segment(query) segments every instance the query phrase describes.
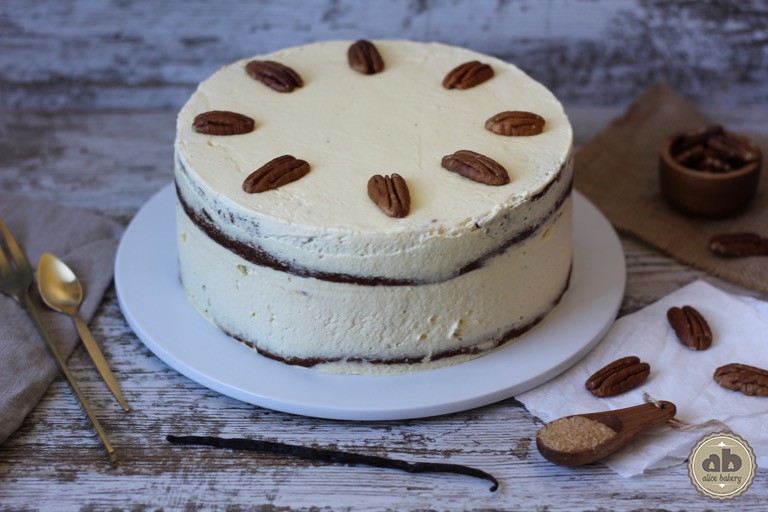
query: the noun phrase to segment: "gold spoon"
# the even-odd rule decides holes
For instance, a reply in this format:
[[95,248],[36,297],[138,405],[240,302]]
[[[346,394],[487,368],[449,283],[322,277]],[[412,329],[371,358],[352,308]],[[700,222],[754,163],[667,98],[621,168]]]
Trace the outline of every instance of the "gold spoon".
[[669,401],[661,401],[656,405],[649,403],[622,409],[563,417],[552,421],[539,430],[536,440],[538,451],[549,461],[559,465],[576,466],[587,464],[601,459],[621,448],[642,434],[673,419],[677,407]]
[[37,281],[40,294],[47,305],[55,310],[66,314],[72,317],[83,342],[100,375],[126,413],[130,410],[123,396],[119,386],[104,357],[102,352],[87,325],[78,312],[83,296],[82,286],[72,270],[62,261],[51,253],[44,253],[39,260],[37,270]]

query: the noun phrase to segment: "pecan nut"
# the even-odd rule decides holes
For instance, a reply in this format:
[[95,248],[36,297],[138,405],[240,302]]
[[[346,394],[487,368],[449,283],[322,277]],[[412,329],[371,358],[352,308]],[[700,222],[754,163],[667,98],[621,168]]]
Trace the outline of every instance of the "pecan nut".
[[692,168],[696,167],[704,160],[706,151],[704,145],[697,145],[684,150],[675,156],[675,159],[682,165]]
[[299,88],[303,86],[303,81],[299,75],[293,69],[289,67],[274,61],[264,61],[255,60],[248,62],[245,69],[249,76],[261,82],[272,89],[279,92],[292,92],[295,88]]
[[369,41],[365,40],[358,40],[350,46],[347,53],[349,66],[353,69],[363,74],[369,75],[381,72],[384,68],[384,63],[382,58],[375,45]]
[[693,307],[686,305],[681,308],[677,307],[670,308],[667,313],[667,318],[679,341],[684,345],[693,350],[705,350],[710,347],[713,339],[711,330],[707,322],[701,314]]
[[450,155],[444,156],[441,163],[442,167],[450,171],[477,182],[493,186],[497,186],[504,185],[510,182],[509,176],[505,168],[500,164],[491,158],[475,152],[467,150],[460,150]]
[[716,173],[726,173],[745,166],[759,159],[759,154],[755,146],[746,138],[725,130],[719,125],[710,125],[701,129],[685,133],[676,141],[672,149],[672,156],[679,163],[691,169]]
[[193,127],[197,133],[213,135],[233,135],[249,133],[254,130],[255,123],[253,119],[245,115],[229,111],[209,111],[198,115],[194,118]]
[[307,174],[310,169],[309,165],[306,161],[297,159],[290,155],[283,155],[268,162],[252,173],[244,180],[242,188],[246,193],[259,193],[278,188],[301,178]]
[[733,363],[722,366],[716,369],[713,376],[714,380],[722,387],[751,396],[768,396],[768,370],[763,369],[739,363]]
[[741,257],[763,255],[768,255],[768,239],[757,234],[749,232],[743,232],[739,233],[728,233],[716,235],[709,240],[708,245],[710,252],[719,256],[728,257]]
[[650,364],[641,362],[639,358],[635,356],[629,356],[617,360],[607,365],[590,376],[585,383],[585,387],[594,395],[598,397],[608,397],[621,394],[634,388],[646,380],[650,373]]
[[723,158],[745,162],[750,162],[757,159],[757,155],[754,149],[747,139],[730,133],[723,134],[711,137],[707,142],[708,147],[709,147],[723,157]]
[[693,130],[688,132],[683,135],[678,143],[679,150],[686,150],[696,146],[705,146],[710,138],[724,134],[724,129],[721,125],[715,124],[711,124],[697,130]]
[[394,173],[390,176],[373,175],[368,182],[368,196],[384,213],[390,217],[397,218],[405,217],[409,212],[410,208],[410,194],[406,181],[399,175]]
[[718,155],[714,154],[709,154],[705,153],[705,156],[703,160],[700,164],[701,170],[704,170],[715,173],[723,173],[731,171],[734,169],[729,163],[721,159]]
[[490,65],[482,63],[478,61],[471,61],[460,65],[449,72],[445,77],[442,83],[443,87],[447,89],[467,89],[478,85],[488,80],[494,76],[494,72]]
[[497,114],[488,119],[485,124],[485,128],[499,135],[510,136],[530,136],[542,133],[545,122],[544,118],[534,113],[522,111],[506,111]]

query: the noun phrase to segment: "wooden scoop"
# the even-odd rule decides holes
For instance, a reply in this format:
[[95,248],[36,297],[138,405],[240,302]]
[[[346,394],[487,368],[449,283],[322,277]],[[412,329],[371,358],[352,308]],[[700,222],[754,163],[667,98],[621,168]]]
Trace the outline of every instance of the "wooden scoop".
[[[623,409],[570,416],[554,420],[540,429],[536,439],[537,447],[540,453],[548,460],[558,465],[577,466],[591,463],[599,460],[611,454],[644,433],[670,420],[676,414],[676,407],[673,403],[666,401],[659,401],[659,406],[648,403]],[[553,445],[558,444],[551,441],[547,444],[547,435],[542,436],[543,431],[555,423],[577,417],[584,418],[598,422],[614,431],[615,435],[607,431],[611,437],[595,445],[578,451],[557,449]],[[587,422],[580,422],[588,428],[595,424]],[[572,422],[563,422],[566,429],[560,429],[565,431]],[[577,435],[578,431],[574,428],[573,435]],[[574,446],[579,444],[576,438]],[[601,429],[600,424],[595,426]]]

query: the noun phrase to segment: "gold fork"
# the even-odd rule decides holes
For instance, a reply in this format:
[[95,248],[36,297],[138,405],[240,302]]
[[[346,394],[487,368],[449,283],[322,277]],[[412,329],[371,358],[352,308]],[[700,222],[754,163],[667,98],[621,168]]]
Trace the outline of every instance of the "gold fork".
[[[97,433],[106,451],[112,465],[116,467],[117,461],[116,453],[106,434],[58,350],[41,322],[35,305],[30,298],[29,289],[33,281],[33,271],[23,251],[12,236],[4,222],[0,218],[0,291],[16,300],[27,312],[73,391],[79,402]],[[2,244],[3,239],[8,249],[8,254]]]

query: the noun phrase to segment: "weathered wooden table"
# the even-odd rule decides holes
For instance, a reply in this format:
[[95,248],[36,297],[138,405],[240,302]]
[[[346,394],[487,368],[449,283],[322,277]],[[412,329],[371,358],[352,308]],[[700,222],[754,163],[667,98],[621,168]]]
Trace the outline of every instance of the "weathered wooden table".
[[[115,470],[107,465],[103,451],[65,382],[59,378],[20,428],[0,449],[0,510],[322,510],[591,510],[764,510],[768,494],[768,472],[760,470],[749,492],[732,502],[717,502],[700,496],[690,483],[684,465],[653,471],[637,478],[623,479],[600,464],[575,469],[559,468],[542,459],[531,442],[541,424],[513,398],[474,410],[429,419],[365,423],[313,419],[266,410],[230,399],[188,380],[156,358],[129,329],[111,289],[91,325],[134,410],[126,415],[119,409],[80,346],[68,362],[119,451],[122,463]],[[0,112],[0,186],[4,191],[97,210],[126,224],[147,199],[171,180],[175,112],[174,111]],[[362,453],[477,466],[499,477],[501,490],[490,494],[486,482],[455,475],[410,475],[391,470],[307,463],[282,457],[170,446],[164,437],[172,432],[260,438],[307,445],[328,446]],[[629,313],[700,277],[726,290],[746,294],[751,293],[677,263],[644,244],[622,236],[629,278],[620,314]],[[621,108],[569,108],[579,145],[600,130]],[[766,112],[715,112],[732,129],[758,130]]]

